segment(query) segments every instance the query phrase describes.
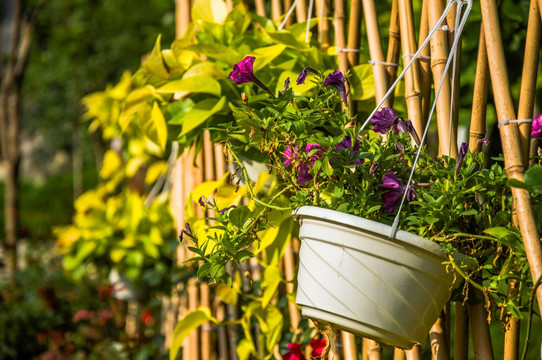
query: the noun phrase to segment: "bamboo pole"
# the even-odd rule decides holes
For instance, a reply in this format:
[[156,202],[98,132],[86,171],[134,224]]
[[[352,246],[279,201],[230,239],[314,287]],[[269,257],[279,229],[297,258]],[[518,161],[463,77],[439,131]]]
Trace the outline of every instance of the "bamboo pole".
[[358,354],[356,344],[356,339],[355,335],[352,334],[344,331],[341,331],[341,337],[343,348],[343,359],[346,360],[357,360],[358,358]]
[[[370,57],[371,55],[375,88],[376,98],[378,99],[382,99],[388,90],[387,78],[387,74],[385,66],[383,63],[385,61],[381,43],[377,15],[374,0],[363,0],[363,10],[366,24]],[[389,106],[387,99],[383,104],[384,107]]]
[[449,360],[449,350],[447,338],[446,327],[446,318],[443,310],[435,323],[430,330],[430,337],[432,360]]
[[318,27],[318,40],[320,44],[322,51],[326,52],[330,45],[330,38],[329,23],[328,19],[329,15],[329,0],[316,0],[316,7],[317,17],[319,18]]
[[345,48],[346,41],[345,30],[345,5],[343,0],[335,0],[335,12],[334,16],[335,38],[335,45],[338,50],[338,55],[339,69],[344,75],[349,70],[348,61],[346,52],[340,50]]
[[[292,6],[293,2],[292,0],[284,0],[284,13],[286,14]],[[288,27],[292,25],[293,23],[293,16],[290,16],[287,20],[285,25]]]
[[[390,14],[389,37],[386,60],[387,63],[386,68],[388,87],[396,80],[399,60],[399,56],[401,48],[401,44],[399,20],[399,9],[398,0],[393,0]],[[395,91],[388,96],[388,105],[393,106]]]
[[265,0],[255,0],[255,6],[256,14],[263,17],[266,17],[265,2]]
[[412,349],[408,350],[405,351],[406,359],[407,360],[420,360],[421,358],[421,346],[419,345],[414,345],[414,347]]
[[[408,117],[412,122],[418,134],[423,134],[424,120],[422,119],[419,69],[419,62],[416,60],[405,74],[405,99],[407,106]],[[401,40],[401,44],[404,64],[409,63],[413,55],[416,51],[416,43],[414,29],[414,22],[412,5],[410,0],[399,0],[399,12]]]
[[191,20],[191,16],[190,15],[191,11],[191,7],[190,0],[176,0],[175,5],[175,12],[177,21],[176,22],[176,37],[179,38],[184,34]]
[[380,360],[382,355],[382,348],[380,344],[378,342],[364,338],[363,341],[363,360]]
[[[505,333],[505,338],[503,360],[517,360],[519,353],[520,325],[520,321],[508,312],[505,316],[503,322]],[[519,283],[516,279],[511,279],[508,284],[508,296],[511,297],[517,296],[519,289]]]
[[307,20],[307,8],[306,1],[304,0],[298,0],[297,4],[296,5],[296,19],[298,23],[303,22]]
[[[350,7],[350,12],[348,32],[348,41],[347,48],[353,50],[359,50],[360,46],[360,32],[361,26],[360,22],[361,16],[361,0],[352,0]],[[347,53],[349,65],[351,67],[355,66],[359,64],[359,51],[351,51]]]
[[467,306],[459,302],[455,302],[455,316],[454,339],[454,360],[467,360],[468,358],[469,328],[468,325],[468,311]]
[[[447,35],[443,30],[439,30],[433,36],[430,41],[431,51],[431,67],[433,75],[436,93],[438,87],[443,80],[443,83],[439,97],[436,100],[436,106],[439,146],[439,156],[445,155],[457,157],[457,149],[456,130],[452,127],[450,132],[450,123],[451,103],[450,105],[451,90],[450,77],[444,71],[448,57],[448,42]],[[432,0],[429,9],[429,27],[434,28],[438,23],[438,21],[444,10],[444,6],[441,0]]]
[[398,348],[394,348],[394,351],[393,360],[406,360],[406,354],[404,350]]
[[277,20],[282,14],[282,6],[280,0],[271,0],[271,17],[273,20]]
[[486,136],[486,114],[488,93],[489,77],[490,79],[487,51],[484,32],[482,23],[479,40],[479,44],[473,95],[469,142],[469,150],[473,152],[479,152],[483,145],[477,141],[485,137]]
[[[481,0],[482,16],[488,53],[493,55],[489,58],[489,65],[497,114],[500,120],[511,120],[516,118],[509,85],[496,5],[494,0]],[[532,279],[538,279],[542,274],[542,250],[534,216],[531,207],[528,190],[512,187],[515,209],[517,209],[519,226],[529,263]],[[517,127],[508,124],[500,127],[500,131],[507,177],[523,181],[523,168]],[[538,308],[542,311],[542,286],[537,289]]]
[[[429,114],[431,103],[431,98],[432,76],[430,60],[431,60],[431,54],[430,47],[426,45],[420,53],[419,63],[420,81],[421,104],[422,118],[424,121],[424,127]],[[421,44],[427,37],[429,33],[429,22],[428,17],[430,0],[423,0],[420,24],[419,39],[419,44]]]
[[487,314],[484,305],[484,296],[479,290],[471,288],[470,291],[470,297],[474,299],[475,304],[468,304],[468,315],[472,331],[472,341],[475,360],[491,360],[494,358],[490,333],[486,318]]
[[[450,80],[453,87],[452,91],[453,99],[451,104],[452,118],[452,126],[457,134],[460,91],[460,71],[462,48],[458,46],[455,51],[455,57],[453,65],[455,65],[455,75],[453,72],[453,68],[450,68]],[[458,4],[454,2],[450,8],[446,18],[446,22],[448,27],[447,35],[448,39],[448,43],[450,47],[454,40],[456,33],[455,29],[457,16]],[[462,34],[460,34],[459,45],[461,42]],[[448,55],[452,57],[452,54]]]
[[[533,116],[534,100],[536,91],[536,84],[539,58],[539,54],[542,25],[539,13],[538,5],[536,0],[531,0],[528,23],[525,47],[525,51],[518,111],[518,119],[531,119]],[[518,123],[523,163],[524,168],[527,169],[529,165],[531,135],[531,123]]]
[[[227,335],[225,326],[218,326],[218,360],[228,360],[231,358],[228,354]],[[226,308],[224,304],[220,300],[217,296],[214,299],[214,307],[216,310],[216,317],[219,322],[223,322],[226,318]]]

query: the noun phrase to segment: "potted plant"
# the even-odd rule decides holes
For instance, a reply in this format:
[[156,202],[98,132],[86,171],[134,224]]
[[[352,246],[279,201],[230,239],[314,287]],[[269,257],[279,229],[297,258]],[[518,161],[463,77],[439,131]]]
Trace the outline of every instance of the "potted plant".
[[[244,152],[255,152],[266,157],[268,170],[275,175],[268,189],[246,182],[251,205],[225,204],[220,199],[202,196],[198,203],[212,211],[212,226],[205,226],[200,222],[187,223],[182,235],[193,240],[194,261],[203,261],[197,276],[211,278],[213,282],[232,282],[225,266],[230,262],[238,263],[252,256],[265,229],[276,226],[284,213],[292,213],[300,222],[299,236],[302,242],[298,278],[297,302],[307,317],[398,347],[407,348],[422,342],[443,307],[460,283],[459,273],[474,286],[483,287],[473,280],[476,273],[491,279],[495,270],[524,264],[525,257],[516,233],[510,227],[511,200],[505,173],[498,164],[483,170],[484,156],[468,152],[464,143],[457,159],[446,157],[435,159],[422,148],[411,180],[411,170],[419,149],[419,138],[410,121],[404,121],[390,108],[379,109],[372,117],[373,129],[358,132],[357,118],[350,118],[341,105],[347,101],[348,84],[338,69],[327,75],[307,66],[295,82],[315,81],[315,90],[312,97],[296,96],[288,79],[277,96],[253,74],[252,68],[255,58],[247,57],[235,66],[229,78],[238,83],[254,83],[271,96],[257,104],[251,104],[244,95],[244,106],[234,110],[235,123],[224,124],[214,129],[225,133],[224,146],[234,159],[245,179],[250,179],[240,157]],[[496,289],[487,296],[499,300],[501,306],[514,309],[515,301],[504,304]],[[507,248],[504,256],[495,255],[495,242]],[[495,265],[490,274],[485,273],[488,261]],[[494,244],[488,244],[481,237],[484,231]],[[467,262],[461,252],[474,257]],[[402,201],[404,205],[402,213],[397,212]],[[395,231],[394,221],[401,230]]]

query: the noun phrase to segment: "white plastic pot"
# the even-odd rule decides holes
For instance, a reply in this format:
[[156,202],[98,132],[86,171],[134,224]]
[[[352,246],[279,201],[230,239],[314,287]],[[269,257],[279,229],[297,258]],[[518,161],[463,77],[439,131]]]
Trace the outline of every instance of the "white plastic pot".
[[390,239],[391,227],[377,222],[332,210],[309,206],[296,209],[294,216],[300,223],[300,234],[301,244],[296,303],[301,306],[303,315],[319,322],[332,324],[335,328],[343,330],[393,346],[406,349],[423,342],[451,294],[454,276],[446,270],[445,259],[440,245],[399,229],[394,239]]

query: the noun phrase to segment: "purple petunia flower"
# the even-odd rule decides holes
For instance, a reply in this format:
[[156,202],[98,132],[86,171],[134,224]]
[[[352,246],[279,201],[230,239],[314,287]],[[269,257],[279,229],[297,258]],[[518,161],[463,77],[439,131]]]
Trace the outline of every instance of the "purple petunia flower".
[[344,77],[342,73],[339,70],[335,70],[335,71],[327,76],[324,82],[324,86],[332,86],[336,88],[339,92],[344,103],[347,104],[347,95],[348,95],[346,91]]
[[207,202],[208,204],[209,202],[209,201],[206,197],[202,195],[199,199],[198,202],[201,205],[199,206],[205,207]]
[[[384,175],[382,184],[380,185],[380,189],[389,190],[382,195],[383,204],[383,208],[386,212],[390,213],[394,210],[404,193],[406,188],[403,184],[402,180],[398,179],[393,173],[392,171],[389,171]],[[414,200],[415,196],[415,193],[413,189],[409,188],[407,196],[407,200],[410,201]]]
[[309,71],[314,73],[317,74],[317,71],[311,67],[305,67],[302,71],[298,77],[296,81],[297,85],[300,85],[305,83],[305,81],[307,74]]
[[285,159],[284,164],[286,167],[290,166],[293,160],[298,156],[297,152],[300,150],[296,144],[293,150],[292,147],[288,146],[283,153],[283,155]]
[[297,181],[299,185],[303,185],[313,179],[313,177],[309,172],[309,165],[308,165],[304,163],[300,163],[302,164],[299,164],[297,169],[298,171],[298,176]]
[[421,142],[416,130],[413,125],[412,121],[411,120],[407,120],[405,123],[405,126],[408,131],[411,135],[416,144],[417,144],[419,147]]
[[[322,154],[320,150],[321,146],[320,145],[316,143],[311,143],[313,144],[307,144],[305,148],[305,150],[307,157],[309,157],[310,162],[311,166],[314,166],[314,163],[318,160],[319,160]],[[316,149],[318,150],[318,151],[312,153],[314,154],[310,155],[312,150]]]
[[185,229],[182,230],[179,236],[179,241],[182,242],[185,234],[186,235],[190,237],[190,238],[194,238],[194,236],[193,234],[190,226],[189,223],[185,223]]
[[542,113],[535,118],[533,119],[531,131],[531,138],[538,138],[542,137]]
[[244,84],[242,83],[252,82],[264,90],[271,94],[274,94],[253,74],[253,64],[256,58],[252,56],[247,56],[238,63],[234,65],[233,71],[229,74],[229,78],[233,81],[238,84]]
[[468,142],[463,142],[460,147],[460,148],[456,164],[456,174],[458,174],[460,170],[464,157],[467,154],[468,150],[468,146],[469,146]]
[[384,134],[394,128],[396,134],[399,132],[405,133],[407,129],[406,125],[401,118],[397,116],[391,107],[385,107],[381,110],[376,112],[371,119],[371,122],[374,126],[372,131],[378,132]]
[[488,147],[490,143],[490,140],[484,137],[485,138],[478,139],[478,143],[481,143],[483,146]]
[[220,210],[220,213],[223,214],[229,210],[237,207],[235,206],[237,205],[231,205],[231,206],[224,208]]
[[[351,151],[350,159],[351,158],[353,158],[358,151],[359,153],[360,145],[359,141],[355,141],[352,145],[352,140],[350,136],[348,135],[344,137],[344,138],[340,143],[335,146],[334,150],[338,152],[339,152],[344,149],[352,150]],[[364,159],[359,159],[354,161],[354,164],[359,165],[361,165],[364,161]]]
[[284,83],[283,87],[283,91],[285,91],[289,88],[290,84],[290,79],[291,78],[287,77]]

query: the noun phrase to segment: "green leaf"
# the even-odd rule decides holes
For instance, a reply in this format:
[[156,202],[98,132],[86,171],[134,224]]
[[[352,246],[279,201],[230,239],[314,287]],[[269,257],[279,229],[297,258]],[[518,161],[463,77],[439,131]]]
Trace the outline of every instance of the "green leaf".
[[524,189],[530,190],[527,184],[526,183],[519,180],[517,179],[511,178],[507,180],[507,185],[510,187],[514,187]]
[[207,75],[196,75],[185,78],[171,81],[156,90],[159,93],[179,93],[180,98],[192,93],[204,93],[220,97],[221,93],[221,87],[217,80]]
[[195,104],[186,114],[183,119],[182,130],[180,136],[182,136],[188,133],[196,128],[202,124],[210,117],[214,114],[223,109],[226,104],[226,98],[224,95],[220,100],[212,99],[211,98],[203,100]]
[[540,165],[536,165],[532,167],[525,173],[525,177],[524,179],[526,184],[530,187],[532,192],[536,194],[542,194],[542,166]]
[[251,213],[250,209],[248,207],[244,206],[240,206],[230,210],[229,215],[230,220],[233,225],[239,228],[242,228],[249,217]]
[[251,258],[255,255],[251,252],[247,250],[243,250],[238,252],[237,252],[234,257],[238,262],[242,262],[243,261]]
[[202,278],[208,275],[211,265],[210,263],[204,263],[198,268],[197,275],[198,278]]
[[204,55],[209,58],[222,61],[227,64],[232,66],[242,60],[243,56],[236,51],[230,47],[225,46],[221,44],[215,43],[210,43],[208,44],[195,44],[187,46],[183,49],[188,50]]
[[169,358],[170,360],[174,360],[177,358],[177,354],[183,343],[185,338],[194,330],[203,324],[209,321],[218,324],[218,320],[211,316],[211,312],[209,308],[205,307],[199,307],[199,308],[188,313],[184,318],[179,321],[175,327],[170,347]]

